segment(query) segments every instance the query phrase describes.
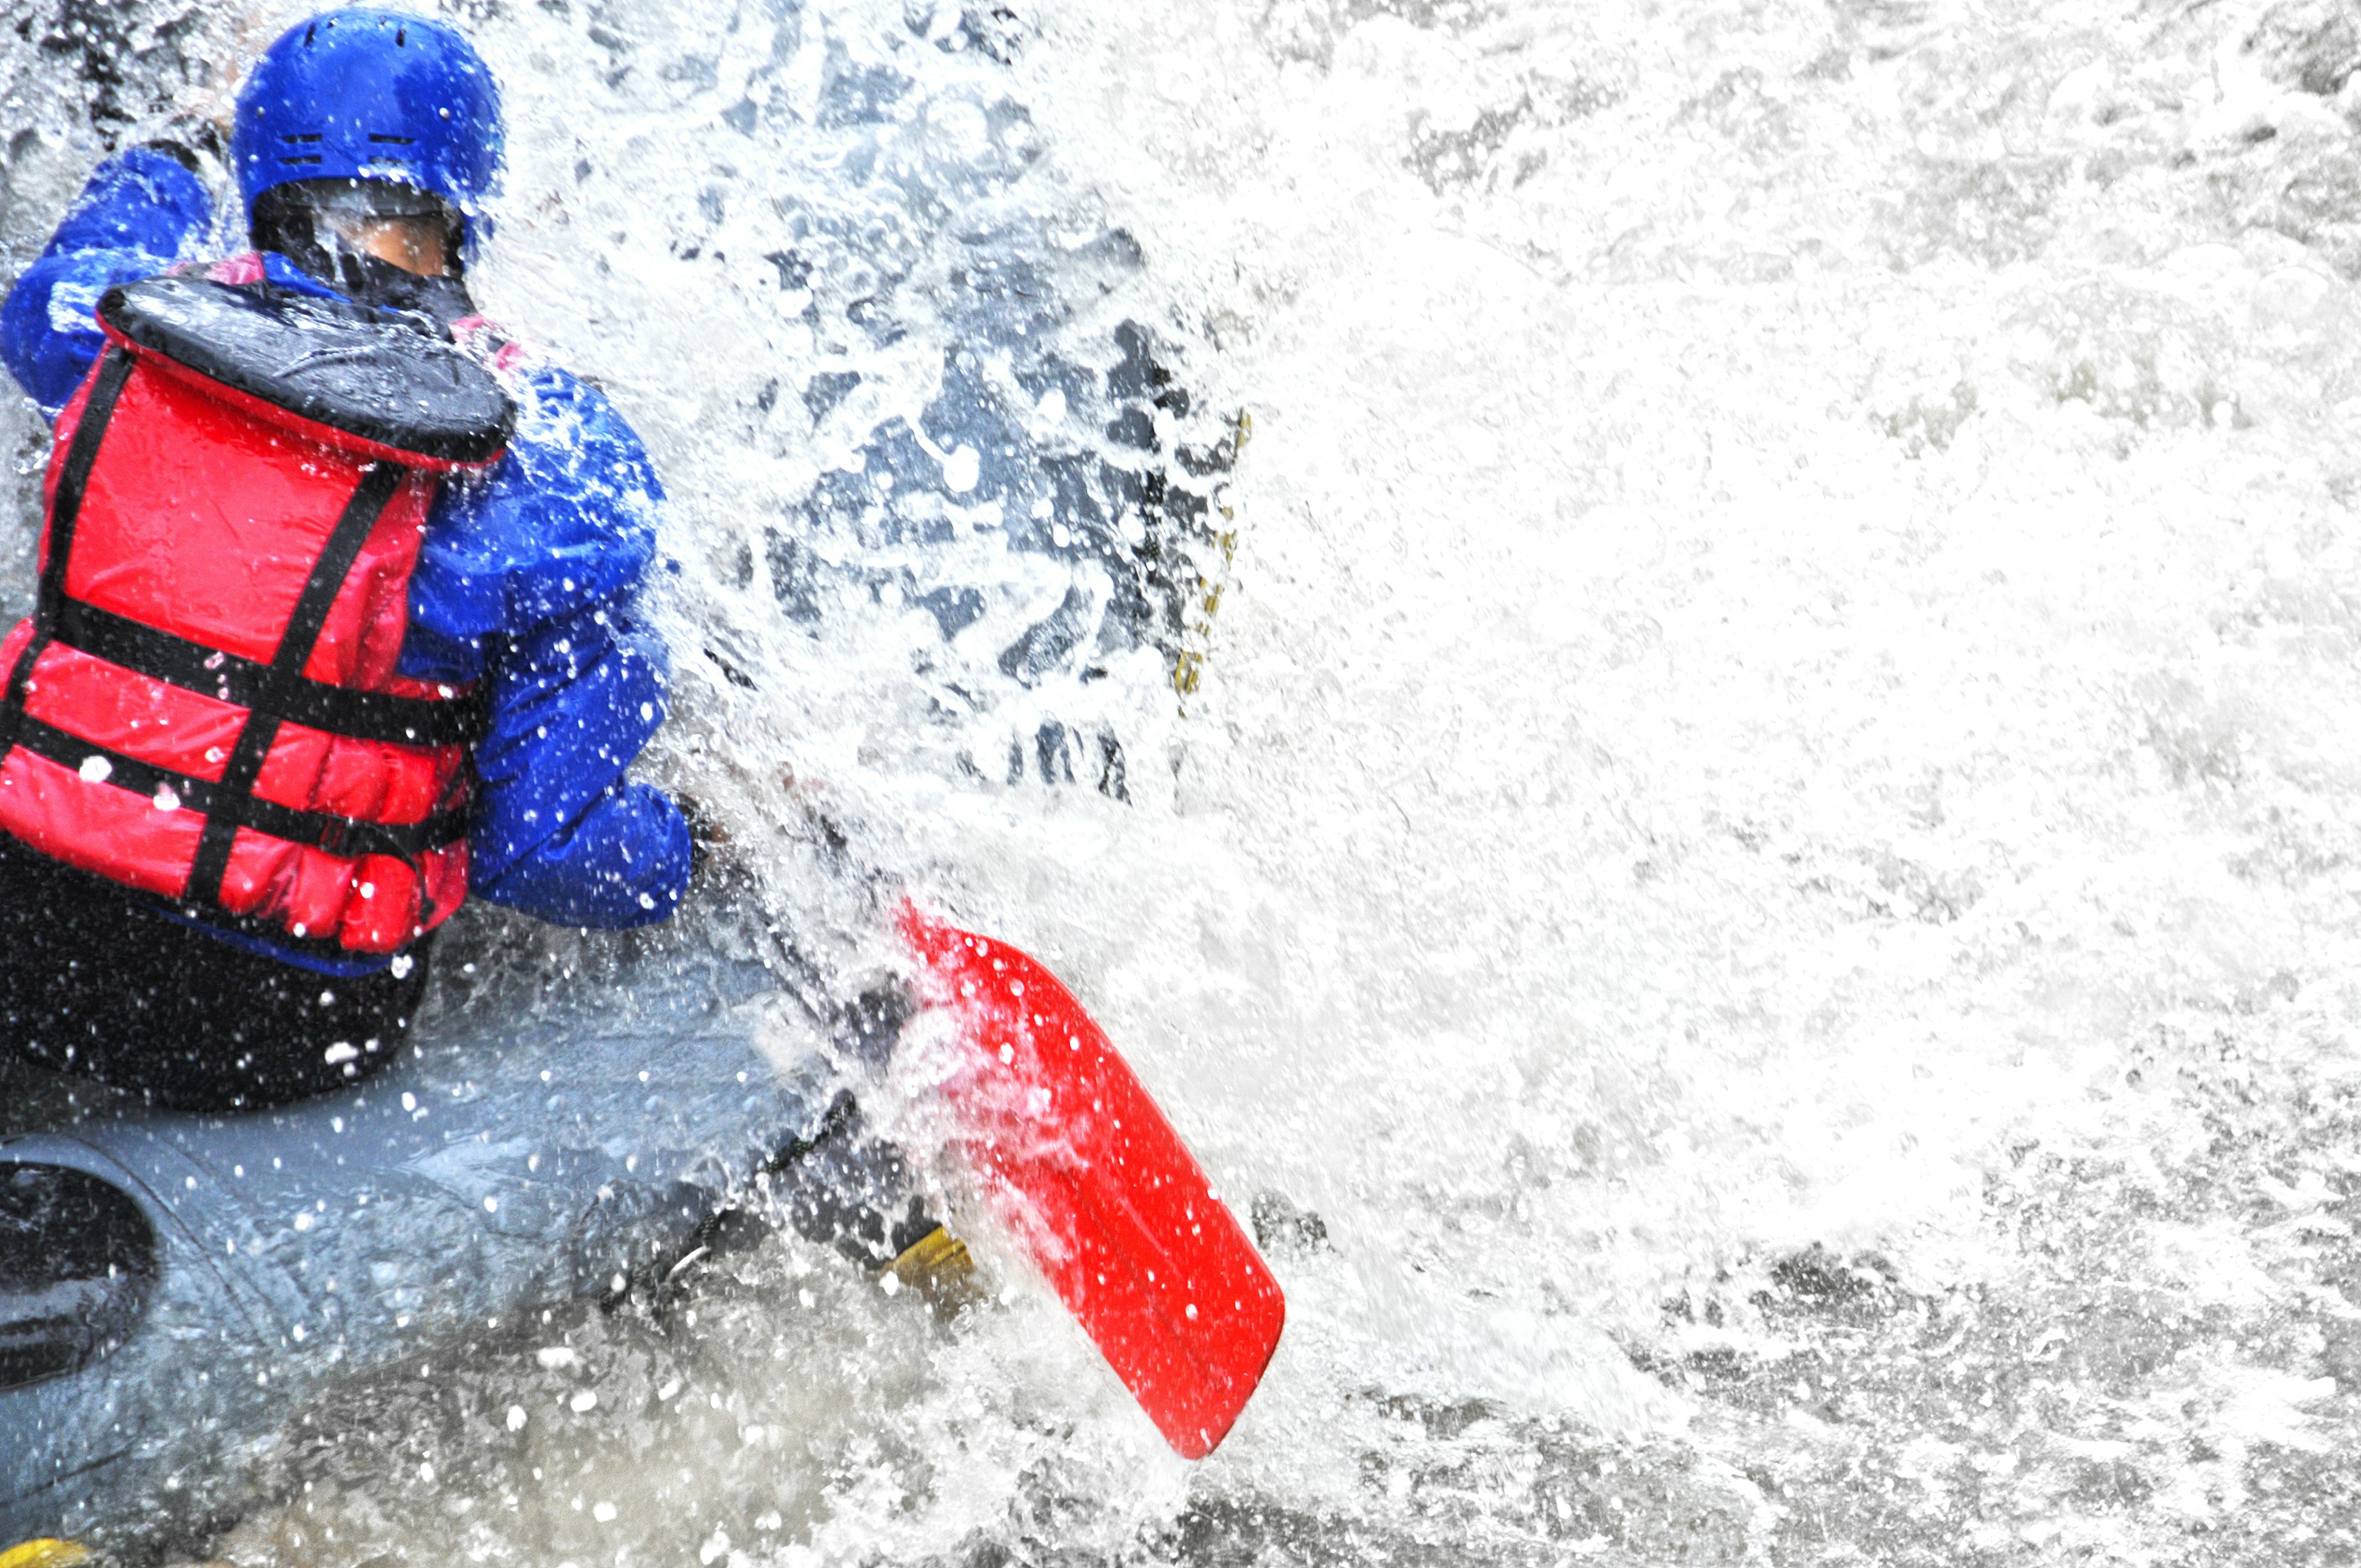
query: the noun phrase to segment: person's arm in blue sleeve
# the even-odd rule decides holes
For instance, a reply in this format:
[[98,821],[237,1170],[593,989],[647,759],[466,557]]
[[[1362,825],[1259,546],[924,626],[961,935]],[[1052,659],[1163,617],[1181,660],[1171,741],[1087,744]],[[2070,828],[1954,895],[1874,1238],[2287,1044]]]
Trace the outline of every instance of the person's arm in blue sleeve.
[[478,895],[559,924],[611,928],[666,919],[686,894],[691,852],[687,822],[664,793],[623,774],[666,714],[666,668],[662,642],[631,620],[631,606],[653,551],[653,518],[663,493],[638,437],[600,395],[558,369],[538,369],[528,377],[509,455],[484,477],[447,488],[412,584],[412,625],[401,668],[414,678],[489,680],[490,729],[475,752],[479,786],[470,842],[470,889]]
[[0,308],[0,361],[53,421],[97,357],[104,341],[93,312],[106,289],[165,271],[211,223],[214,202],[203,181],[170,153],[143,147],[113,157],[99,166],[40,256],[16,281]]

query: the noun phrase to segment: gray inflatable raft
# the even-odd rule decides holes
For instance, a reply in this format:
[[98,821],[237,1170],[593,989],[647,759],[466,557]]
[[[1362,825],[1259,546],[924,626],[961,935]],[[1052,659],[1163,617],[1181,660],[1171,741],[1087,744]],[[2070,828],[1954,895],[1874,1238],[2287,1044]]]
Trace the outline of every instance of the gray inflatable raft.
[[683,959],[644,948],[598,984],[548,988],[529,1021],[487,1028],[464,1009],[425,1018],[402,1058],[351,1091],[271,1112],[227,1117],[152,1113],[109,1091],[0,1064],[0,1547],[38,1536],[152,1541],[200,1532],[221,1518],[288,1414],[333,1383],[568,1299],[606,1297],[664,1274],[697,1245],[732,1195],[822,1125],[837,1095],[823,1032],[759,964]]

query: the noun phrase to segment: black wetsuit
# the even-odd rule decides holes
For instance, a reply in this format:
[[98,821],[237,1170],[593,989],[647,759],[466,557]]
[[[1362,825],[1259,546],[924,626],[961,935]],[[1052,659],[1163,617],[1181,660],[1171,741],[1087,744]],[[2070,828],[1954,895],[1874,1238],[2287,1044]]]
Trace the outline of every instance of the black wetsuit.
[[390,970],[348,976],[325,975],[233,946],[115,883],[56,861],[0,833],[0,1042],[42,1066],[143,1092],[159,1104],[186,1110],[225,1110],[280,1103],[348,1083],[390,1059],[408,1027],[427,979],[426,943],[411,948],[399,976]]

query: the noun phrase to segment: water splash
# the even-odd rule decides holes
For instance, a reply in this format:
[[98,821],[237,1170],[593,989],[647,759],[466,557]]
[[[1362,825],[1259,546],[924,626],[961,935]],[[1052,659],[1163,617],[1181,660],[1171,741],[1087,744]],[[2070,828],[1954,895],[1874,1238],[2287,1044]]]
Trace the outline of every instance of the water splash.
[[[854,867],[890,867],[1051,960],[1100,1014],[1241,1207],[1261,1190],[1295,1326],[1260,1402],[1207,1465],[1171,1463],[1043,1295],[1004,1267],[1010,1299],[945,1331],[787,1247],[731,1259],[686,1299],[560,1324],[579,1362],[488,1343],[415,1376],[290,1439],[272,1502],[218,1547],[237,1561],[354,1563],[460,1550],[487,1561],[2331,1561],[2350,1548],[2351,1497],[2355,713],[2353,71],[2343,13],[2298,4],[2092,13],[1929,5],[1625,7],[1284,0],[1255,5],[521,10],[479,19],[488,47],[546,94],[522,130],[490,304],[602,378],[653,440],[676,497],[672,623],[685,695],[654,766],[730,821],[764,905],[847,970],[878,960]],[[1116,404],[1146,414],[1168,477],[1221,443],[1223,412],[1250,408],[1257,435],[1218,510],[1160,521],[1198,577],[1165,598],[1120,527]],[[108,120],[72,49],[8,57],[34,142],[11,145],[10,240],[33,243]],[[1116,384],[1125,321],[1143,326],[1202,427]],[[1067,311],[1041,352],[992,335],[1034,279]],[[1090,532],[1038,477],[1067,461],[1114,532]],[[1093,787],[1099,731],[1122,745],[1128,806]],[[1102,639],[1128,580],[1151,628]],[[1210,633],[1197,610],[1235,551]],[[1202,668],[1183,716],[1168,678]]]

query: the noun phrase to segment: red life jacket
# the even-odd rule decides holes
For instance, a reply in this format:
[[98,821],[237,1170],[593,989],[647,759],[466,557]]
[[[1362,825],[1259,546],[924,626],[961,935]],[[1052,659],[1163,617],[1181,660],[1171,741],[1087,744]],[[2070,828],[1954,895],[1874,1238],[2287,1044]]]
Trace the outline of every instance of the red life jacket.
[[408,591],[434,494],[447,473],[490,464],[503,450],[514,411],[489,375],[446,342],[334,302],[190,277],[163,277],[109,291],[97,311],[108,345],[60,421],[47,478],[47,512],[36,612],[0,644],[0,828],[44,854],[161,899],[201,920],[322,952],[395,952],[454,913],[465,897],[469,753],[485,717],[473,691],[401,678],[394,669],[408,627]]

